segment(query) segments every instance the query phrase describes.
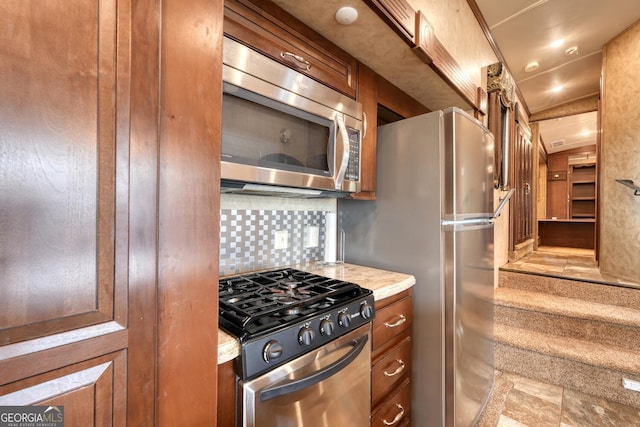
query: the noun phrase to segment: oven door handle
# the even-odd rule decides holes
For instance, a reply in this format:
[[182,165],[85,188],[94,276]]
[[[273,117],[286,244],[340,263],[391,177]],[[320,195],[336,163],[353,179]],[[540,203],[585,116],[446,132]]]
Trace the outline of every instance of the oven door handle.
[[354,348],[342,357],[324,368],[306,377],[289,381],[283,384],[273,387],[263,389],[260,394],[260,401],[266,401],[273,398],[297,392],[308,387],[316,384],[332,376],[340,371],[353,362],[362,351],[367,343],[369,335],[365,335],[352,341],[351,344]]

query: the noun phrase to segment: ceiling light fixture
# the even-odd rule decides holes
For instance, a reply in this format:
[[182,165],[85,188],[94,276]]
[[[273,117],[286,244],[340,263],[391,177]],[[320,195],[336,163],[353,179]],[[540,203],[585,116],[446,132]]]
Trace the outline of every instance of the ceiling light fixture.
[[559,39],[555,40],[549,45],[553,48],[557,48],[563,45],[564,43],[564,39]]
[[349,25],[353,23],[357,20],[358,16],[358,11],[354,8],[349,6],[345,6],[338,9],[335,15],[335,18],[338,23],[342,25]]
[[560,92],[563,88],[562,85],[558,85],[554,87],[551,90],[552,92],[556,93]]
[[578,48],[577,46],[573,46],[568,48],[564,52],[566,56],[576,55],[578,54]]
[[526,73],[531,72],[539,68],[539,63],[535,61],[528,63],[524,69]]

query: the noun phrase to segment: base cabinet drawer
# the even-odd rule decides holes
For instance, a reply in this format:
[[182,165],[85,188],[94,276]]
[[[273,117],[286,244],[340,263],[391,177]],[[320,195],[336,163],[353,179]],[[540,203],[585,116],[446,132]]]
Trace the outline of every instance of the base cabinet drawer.
[[371,427],[389,427],[394,426],[409,425],[411,404],[411,383],[407,378],[397,391],[392,395],[372,414],[371,423]]
[[410,330],[412,323],[412,298],[409,296],[398,301],[386,306],[376,311],[373,327],[373,348],[374,352],[387,342],[406,330]]
[[372,413],[370,426],[393,427],[405,427],[410,425],[409,413],[411,400],[412,338],[412,291],[408,290],[381,300],[376,301],[376,314],[373,326],[373,343],[371,377],[372,382],[371,395]]
[[407,334],[407,336],[395,347],[385,354],[379,359],[374,361],[372,369],[372,403],[374,407],[399,384],[406,378],[410,378],[411,366],[411,336]]

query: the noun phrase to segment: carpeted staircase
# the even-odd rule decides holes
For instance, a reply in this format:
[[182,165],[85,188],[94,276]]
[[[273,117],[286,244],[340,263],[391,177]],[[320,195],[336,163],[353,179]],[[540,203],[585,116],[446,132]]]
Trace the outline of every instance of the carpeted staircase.
[[623,388],[623,378],[640,382],[640,290],[545,276],[500,270],[499,275],[499,286],[495,292],[495,366],[497,370],[514,373],[616,401],[620,403],[640,408],[640,393]]

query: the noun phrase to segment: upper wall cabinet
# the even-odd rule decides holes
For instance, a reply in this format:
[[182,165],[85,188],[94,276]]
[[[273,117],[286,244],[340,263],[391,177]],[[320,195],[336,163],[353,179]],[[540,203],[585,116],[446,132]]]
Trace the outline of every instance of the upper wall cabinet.
[[262,1],[253,3],[249,0],[225,0],[224,33],[240,42],[289,67],[306,75],[355,99],[357,87],[357,61],[352,57],[297,20],[273,3]]

